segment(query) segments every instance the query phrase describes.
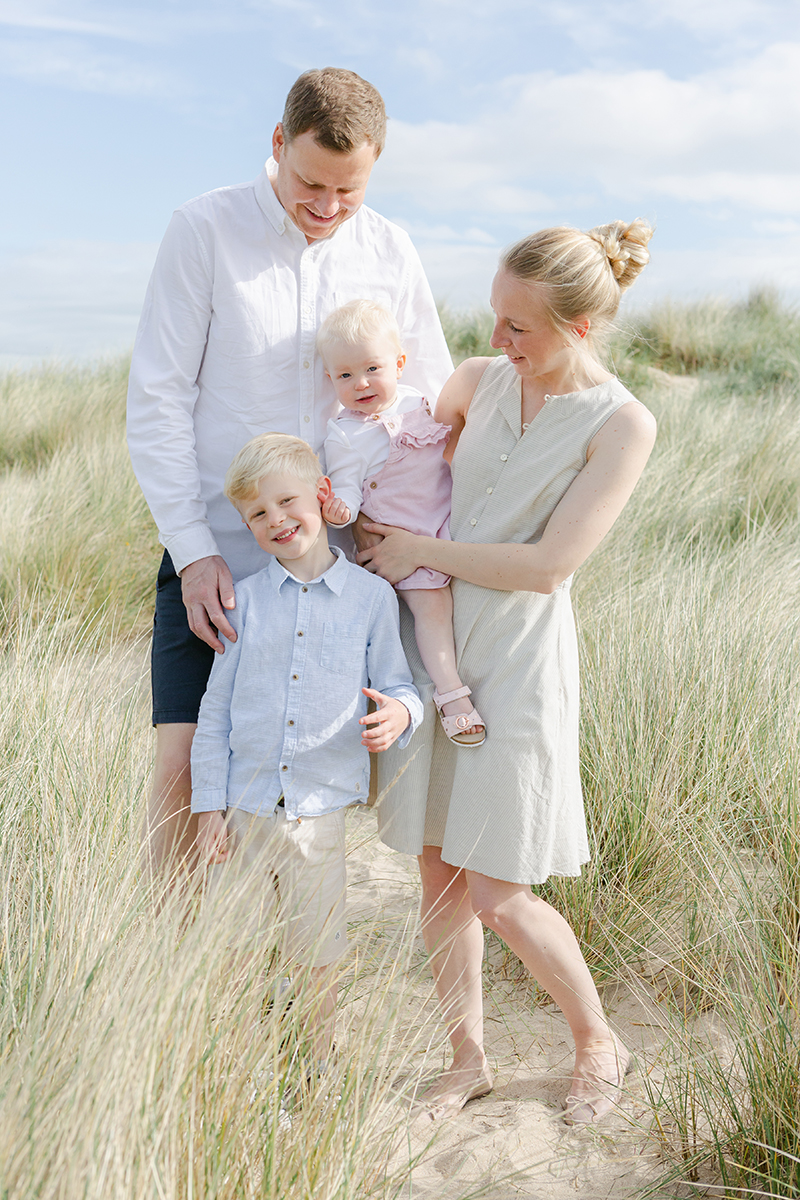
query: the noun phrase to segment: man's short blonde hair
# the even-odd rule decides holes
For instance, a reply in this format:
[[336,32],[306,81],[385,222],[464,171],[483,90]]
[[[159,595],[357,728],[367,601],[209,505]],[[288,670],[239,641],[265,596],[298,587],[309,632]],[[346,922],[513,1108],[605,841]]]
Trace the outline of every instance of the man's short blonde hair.
[[227,471],[224,483],[225,494],[237,507],[242,502],[253,499],[257,494],[259,481],[270,474],[285,474],[295,476],[314,487],[324,475],[318,458],[309,444],[300,438],[276,432],[265,432],[253,438],[238,452]]
[[319,328],[316,339],[316,350],[326,363],[332,349],[336,345],[354,346],[374,338],[384,338],[391,343],[399,357],[402,353],[402,345],[399,327],[394,315],[380,304],[370,300],[361,299],[349,302],[330,313]]

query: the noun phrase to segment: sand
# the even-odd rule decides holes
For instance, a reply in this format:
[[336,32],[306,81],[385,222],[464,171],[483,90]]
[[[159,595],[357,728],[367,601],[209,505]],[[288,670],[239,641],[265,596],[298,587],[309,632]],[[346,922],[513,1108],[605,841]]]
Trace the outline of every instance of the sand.
[[[511,963],[495,939],[487,952],[485,998],[486,1050],[497,1081],[492,1095],[469,1103],[458,1115],[435,1125],[426,1115],[409,1115],[406,1143],[396,1154],[421,1156],[403,1196],[412,1200],[457,1198],[482,1195],[498,1200],[525,1197],[553,1200],[638,1197],[666,1168],[652,1125],[652,1110],[645,1100],[645,1074],[657,1083],[659,1051],[666,1039],[666,1014],[655,998],[655,988],[635,985],[605,992],[603,1000],[615,1031],[636,1055],[637,1068],[628,1078],[620,1109],[596,1127],[568,1128],[561,1118],[560,1103],[566,1093],[574,1053],[569,1030],[559,1010],[541,997],[523,971],[513,968],[517,978],[508,978]],[[433,1075],[446,1059],[443,1032],[427,971],[416,969],[424,964],[424,950],[414,918],[420,899],[415,861],[386,849],[376,839],[374,814],[356,809],[348,817],[349,915],[357,942],[360,927],[379,913],[388,931],[394,923],[397,933],[412,916],[408,937],[415,938],[408,1030],[424,1021],[437,1032],[435,1044],[417,1055],[420,1074]],[[676,1183],[657,1195],[674,1197],[692,1194]]]

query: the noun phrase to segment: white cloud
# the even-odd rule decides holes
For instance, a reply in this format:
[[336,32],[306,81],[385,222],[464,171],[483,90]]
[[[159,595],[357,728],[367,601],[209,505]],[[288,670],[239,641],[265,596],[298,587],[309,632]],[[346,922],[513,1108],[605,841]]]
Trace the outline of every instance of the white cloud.
[[417,204],[448,215],[466,211],[483,220],[490,214],[543,212],[564,204],[566,189],[649,202],[668,196],[707,206],[726,204],[768,213],[795,213],[800,201],[800,166],[797,131],[800,126],[800,43],[773,45],[744,65],[700,73],[686,80],[673,79],[663,70],[610,71],[584,70],[567,76],[549,72],[507,78],[497,86],[497,102],[476,121],[460,124],[430,121],[417,125],[401,121],[391,122],[389,143],[375,173],[375,193],[414,195]]
[[60,241],[0,261],[0,353],[6,360],[54,355],[80,357],[127,349],[132,345],[144,295],[157,247],[146,243],[123,244],[99,242]]
[[0,73],[42,84],[59,86],[72,90],[122,96],[170,98],[184,100],[192,89],[173,74],[150,65],[142,65],[122,56],[94,51],[82,41],[70,39],[40,41],[8,39],[0,43]]

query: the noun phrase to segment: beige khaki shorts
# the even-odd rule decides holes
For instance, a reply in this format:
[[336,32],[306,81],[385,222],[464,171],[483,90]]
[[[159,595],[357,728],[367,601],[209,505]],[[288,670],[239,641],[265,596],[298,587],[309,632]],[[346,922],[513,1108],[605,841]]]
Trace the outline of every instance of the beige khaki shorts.
[[277,927],[280,943],[290,960],[320,968],[336,961],[348,947],[345,916],[346,871],[345,860],[345,810],[295,821],[287,818],[284,807],[279,806],[271,816],[257,816],[233,809],[225,815],[233,845],[228,860],[207,869],[206,903],[218,909],[229,930],[242,932],[258,942],[274,941]]

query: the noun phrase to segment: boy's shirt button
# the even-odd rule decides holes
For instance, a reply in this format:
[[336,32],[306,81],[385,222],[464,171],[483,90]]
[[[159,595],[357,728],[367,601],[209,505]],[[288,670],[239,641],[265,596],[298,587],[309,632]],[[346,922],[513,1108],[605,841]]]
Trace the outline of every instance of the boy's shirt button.
[[308,592],[308,588],[307,586],[303,586],[302,588],[302,592],[306,593]]
[[294,720],[290,719],[288,722],[289,727],[294,725]]
[[292,676],[292,680],[296,681],[299,679],[299,675],[297,674],[293,674]]
[[282,765],[281,770],[285,772],[285,771],[289,770],[288,769],[287,765]]
[[298,637],[302,637],[303,636],[303,632],[302,631],[298,631],[297,634]]

